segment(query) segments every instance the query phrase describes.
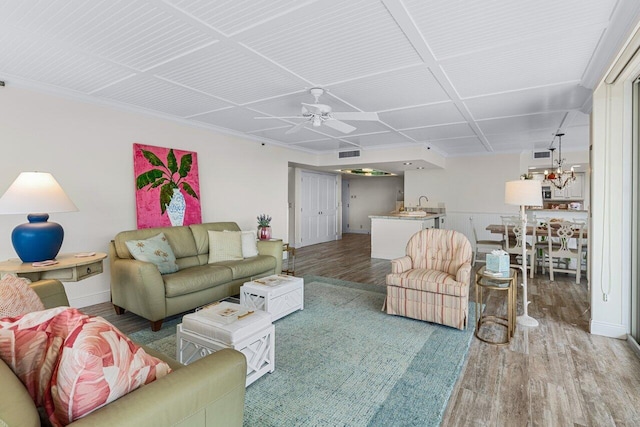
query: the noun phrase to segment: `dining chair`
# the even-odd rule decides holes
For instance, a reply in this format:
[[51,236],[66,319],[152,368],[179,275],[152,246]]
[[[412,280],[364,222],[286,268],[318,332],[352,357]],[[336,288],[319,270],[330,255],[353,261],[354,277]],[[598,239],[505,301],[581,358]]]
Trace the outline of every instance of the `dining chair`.
[[[504,250],[514,257],[522,256],[523,252],[522,248],[525,247],[525,255],[527,258],[527,267],[529,270],[530,278],[534,277],[536,262],[535,245],[528,242],[527,239],[526,230],[522,230],[522,223],[520,217],[514,216],[502,216],[502,223],[504,227]],[[536,242],[536,227],[533,227],[532,238],[532,242]]]
[[[584,238],[582,244],[582,249],[581,264],[585,272],[588,271],[588,238]],[[580,223],[584,224],[584,230],[588,232],[588,219],[581,218],[575,219],[574,217],[573,222]]]
[[480,253],[485,254],[489,253],[493,250],[503,249],[504,240],[478,239],[477,231],[472,216],[470,216],[469,219],[473,234],[474,240],[474,249],[472,262],[472,266],[475,266],[476,262],[481,262],[486,263],[486,258],[478,260],[478,254]]
[[[584,235],[584,230],[585,224],[580,222],[564,221],[550,224],[547,230],[549,240],[547,246],[544,250],[545,254],[549,261],[548,266],[550,280],[554,282],[554,273],[559,272],[572,273],[576,275],[576,284],[580,284],[582,265],[582,259]],[[555,259],[562,260],[569,260],[564,269],[554,265]],[[552,245],[552,237],[557,237],[560,245]],[[575,268],[571,268],[574,264],[570,260],[575,260]],[[573,247],[575,241],[575,248]]]
[[[549,240],[548,233],[548,227],[554,221],[550,218],[534,216],[533,224],[536,224],[536,234],[537,238],[535,242],[534,242],[537,260],[535,265],[542,270],[542,274],[546,274],[546,269],[549,261],[546,257],[544,249],[548,247]],[[557,247],[561,246],[557,237],[551,237],[551,244]]]

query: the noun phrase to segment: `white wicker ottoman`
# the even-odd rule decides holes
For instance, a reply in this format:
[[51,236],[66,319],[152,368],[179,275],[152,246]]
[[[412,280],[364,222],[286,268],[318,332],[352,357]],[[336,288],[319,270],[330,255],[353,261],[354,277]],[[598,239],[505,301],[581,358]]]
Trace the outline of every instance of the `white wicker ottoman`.
[[246,313],[247,309],[237,304],[223,302],[217,305],[183,316],[182,323],[177,326],[176,340],[178,361],[184,364],[189,364],[207,355],[224,348],[232,348],[242,352],[247,360],[247,374],[246,387],[266,373],[275,371],[275,329],[272,323],[272,316],[267,312],[256,310],[250,314],[226,324],[215,313],[228,308]]
[[273,275],[263,278],[254,280],[243,284],[240,289],[240,304],[250,309],[263,310],[269,312],[272,316],[273,322],[297,310],[303,310],[304,306],[304,282],[302,278],[292,276],[278,275]]

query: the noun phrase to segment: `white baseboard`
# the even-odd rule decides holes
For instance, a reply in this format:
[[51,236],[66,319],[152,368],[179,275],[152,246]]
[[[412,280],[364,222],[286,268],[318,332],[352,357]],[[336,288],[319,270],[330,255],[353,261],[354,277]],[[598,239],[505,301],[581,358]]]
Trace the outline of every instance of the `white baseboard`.
[[349,230],[344,233],[361,234],[370,234],[370,230],[364,229],[355,229],[353,230]]
[[105,291],[89,295],[85,295],[81,297],[77,298],[70,298],[70,305],[73,307],[80,308],[89,306],[105,302],[110,302],[110,290]]
[[631,347],[638,356],[640,356],[640,346],[631,335],[628,335],[627,340],[627,341]]
[[600,335],[602,336],[620,339],[627,339],[627,331],[624,325],[618,324],[611,324],[606,322],[602,322],[591,320],[590,327],[590,332],[595,335]]

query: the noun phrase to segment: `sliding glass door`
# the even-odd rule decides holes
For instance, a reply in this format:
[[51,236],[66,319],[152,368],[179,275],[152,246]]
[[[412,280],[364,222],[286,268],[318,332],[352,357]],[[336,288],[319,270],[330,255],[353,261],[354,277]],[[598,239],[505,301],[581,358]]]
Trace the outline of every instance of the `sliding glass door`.
[[632,205],[632,217],[631,224],[632,228],[631,277],[631,335],[635,339],[636,343],[640,343],[640,271],[639,267],[640,263],[640,77],[633,83],[633,157],[632,172],[633,176]]

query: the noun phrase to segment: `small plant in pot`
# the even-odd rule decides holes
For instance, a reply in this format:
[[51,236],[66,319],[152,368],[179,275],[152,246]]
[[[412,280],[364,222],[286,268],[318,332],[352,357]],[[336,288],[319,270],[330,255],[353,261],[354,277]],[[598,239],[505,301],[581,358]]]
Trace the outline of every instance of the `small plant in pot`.
[[260,240],[267,240],[271,238],[271,230],[270,223],[272,219],[269,215],[263,214],[257,216],[258,226],[258,236]]

